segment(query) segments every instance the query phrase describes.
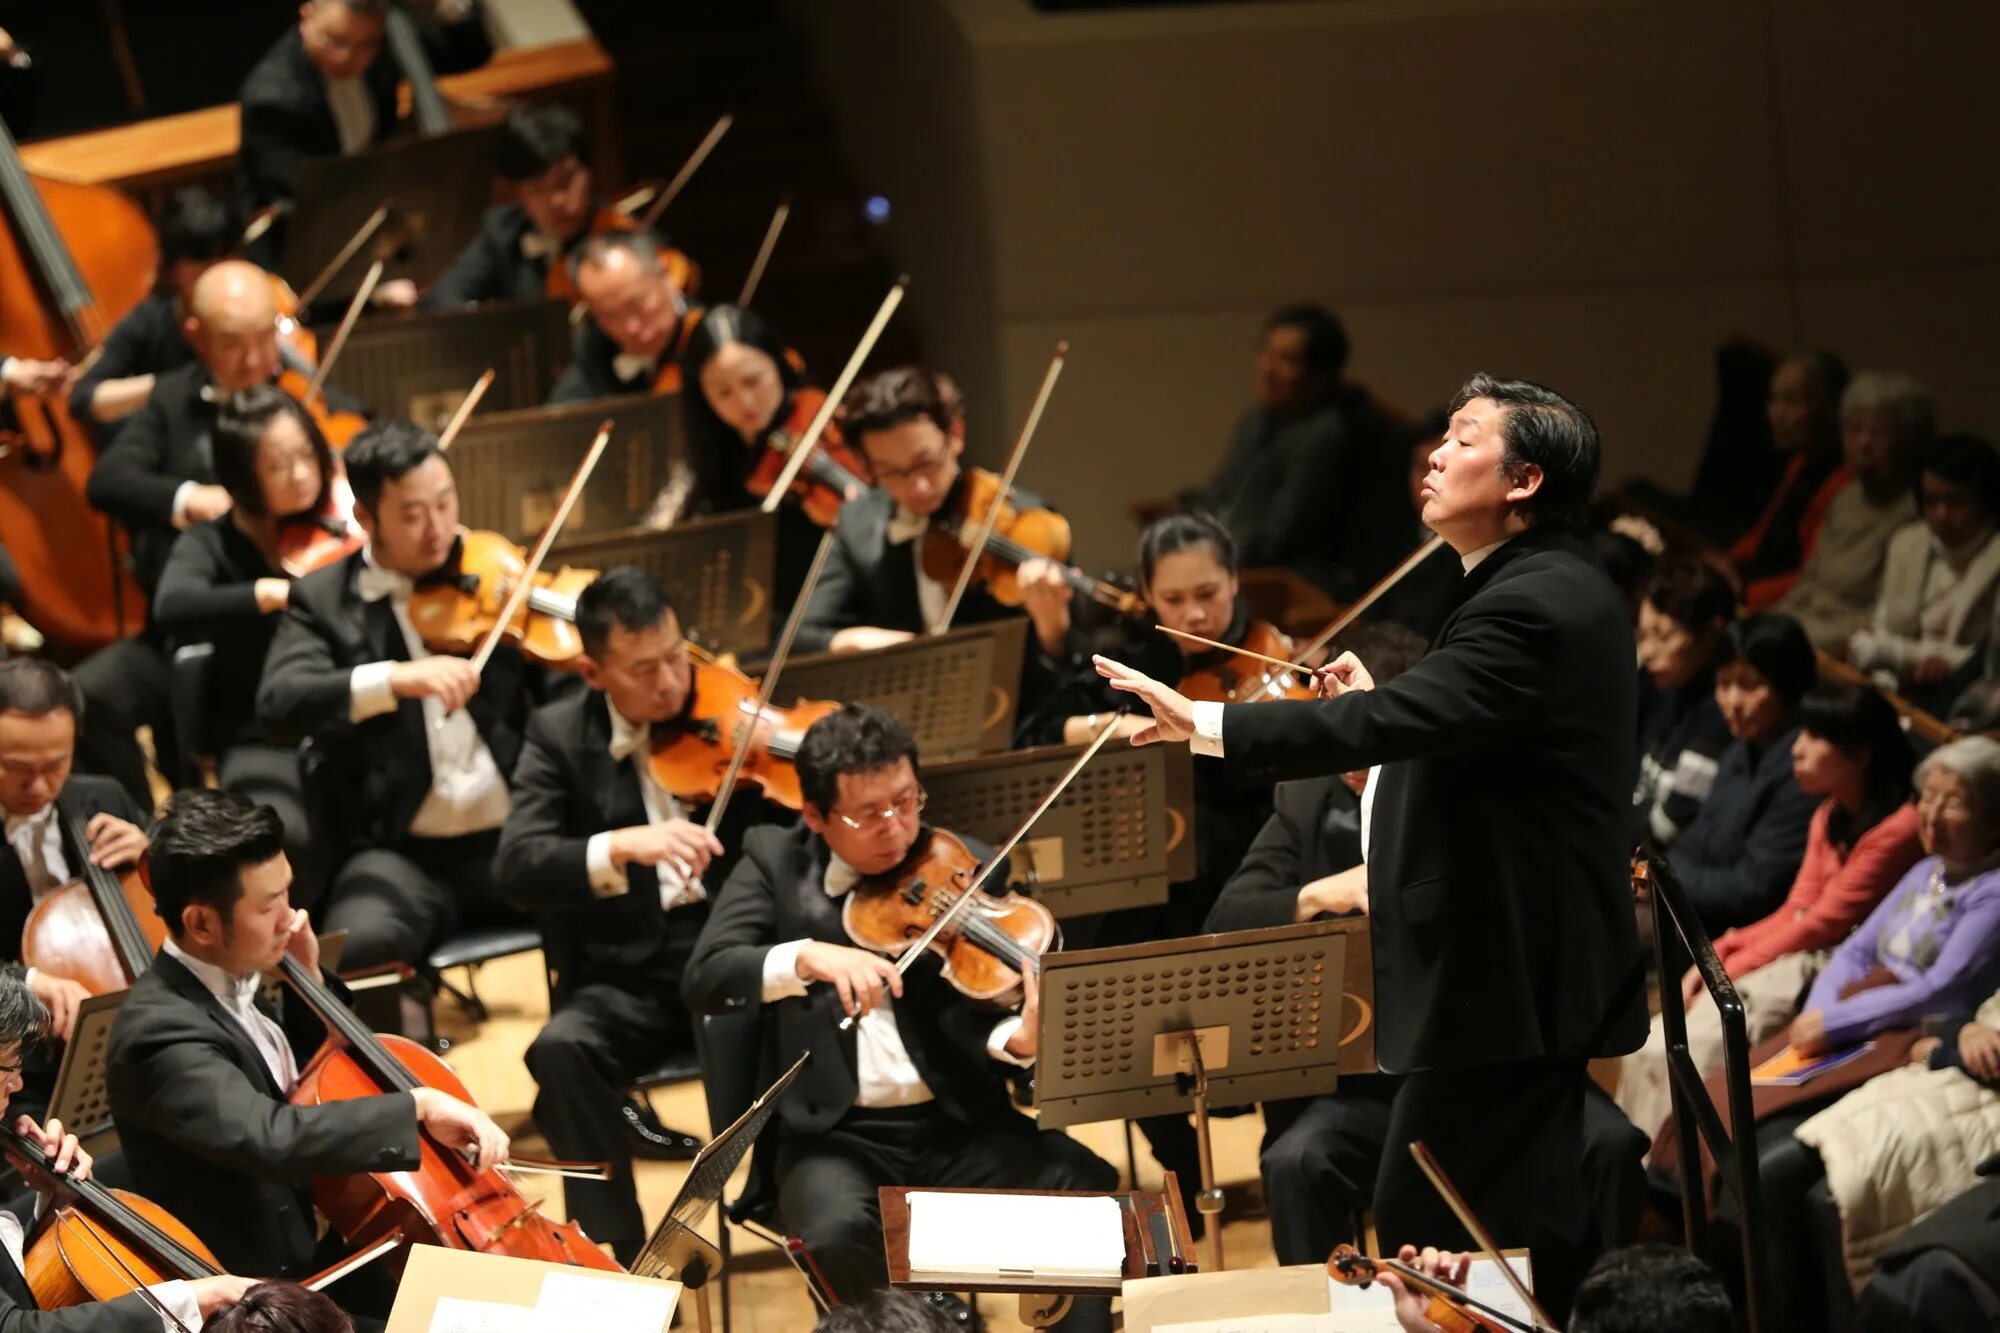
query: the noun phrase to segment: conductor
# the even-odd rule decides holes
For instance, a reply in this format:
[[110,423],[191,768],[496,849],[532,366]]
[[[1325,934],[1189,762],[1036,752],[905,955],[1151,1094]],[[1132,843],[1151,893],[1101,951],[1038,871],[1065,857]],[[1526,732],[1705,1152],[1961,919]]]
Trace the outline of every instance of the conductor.
[[1625,802],[1635,769],[1634,633],[1620,596],[1574,528],[1600,470],[1597,429],[1583,410],[1541,385],[1477,374],[1460,389],[1421,490],[1423,521],[1457,551],[1465,570],[1458,602],[1423,659],[1379,689],[1352,653],[1319,671],[1319,700],[1232,705],[1192,702],[1164,684],[1100,656],[1099,673],[1149,706],[1156,720],[1132,742],[1190,741],[1196,754],[1219,755],[1234,778],[1257,784],[1372,768],[1363,801],[1381,1067],[1405,1077],[1393,1102],[1374,1206],[1382,1245],[1466,1244],[1465,1233],[1405,1151],[1411,1140],[1424,1140],[1502,1246],[1530,1246],[1538,1299],[1559,1322],[1592,1256],[1581,1134],[1588,1059],[1635,1050],[1646,1033],[1642,967],[1631,908]]

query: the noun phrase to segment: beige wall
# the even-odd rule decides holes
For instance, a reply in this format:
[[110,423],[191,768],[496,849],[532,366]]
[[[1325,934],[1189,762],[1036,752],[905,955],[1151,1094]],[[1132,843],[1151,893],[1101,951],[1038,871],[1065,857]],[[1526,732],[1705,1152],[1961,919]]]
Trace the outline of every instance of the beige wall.
[[1269,308],[1305,296],[1335,305],[1354,336],[1353,374],[1410,408],[1433,404],[1475,367],[1542,378],[1594,411],[1607,437],[1607,477],[1646,471],[1678,484],[1690,477],[1709,403],[1712,346],[1728,332],[1833,345],[1857,365],[1901,365],[1934,386],[1944,422],[2000,435],[2000,192],[1992,174],[2000,123],[1983,71],[2000,48],[2000,6],[1966,0],[1886,6],[1873,0],[1317,1],[1040,16],[1021,0],[810,0],[794,7],[859,176],[894,202],[893,242],[915,278],[910,303],[937,364],[961,375],[971,396],[975,454],[1002,456],[1057,338],[1072,342],[1071,362],[1022,479],[1059,500],[1075,521],[1085,563],[1120,562],[1132,543],[1125,503],[1199,480],[1248,397],[1249,349]]

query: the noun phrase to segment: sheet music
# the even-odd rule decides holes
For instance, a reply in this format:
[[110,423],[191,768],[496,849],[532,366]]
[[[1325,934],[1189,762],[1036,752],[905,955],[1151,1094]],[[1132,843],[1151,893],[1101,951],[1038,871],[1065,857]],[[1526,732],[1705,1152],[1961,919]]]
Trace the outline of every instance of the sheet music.
[[1106,1196],[1079,1197],[913,1191],[908,1196],[910,1215],[909,1259],[912,1273],[1021,1274],[1056,1277],[1117,1277],[1123,1272],[1125,1256],[1124,1222],[1117,1198]]
[[541,1328],[593,1329],[597,1333],[663,1333],[672,1317],[676,1293],[675,1287],[610,1280],[584,1271],[553,1269],[544,1276],[536,1306],[532,1312]]
[[427,1333],[538,1333],[547,1326],[540,1322],[536,1310],[522,1306],[445,1296],[439,1296],[436,1301]]

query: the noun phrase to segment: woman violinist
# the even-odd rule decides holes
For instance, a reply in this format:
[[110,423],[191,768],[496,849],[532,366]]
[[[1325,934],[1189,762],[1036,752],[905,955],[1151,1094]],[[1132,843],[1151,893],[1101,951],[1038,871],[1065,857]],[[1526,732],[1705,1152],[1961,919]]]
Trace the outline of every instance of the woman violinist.
[[[722,513],[754,506],[767,494],[792,445],[797,444],[825,400],[824,393],[808,384],[800,360],[757,312],[723,304],[712,308],[690,336],[682,361],[683,379],[692,389],[682,400],[693,486],[687,511],[693,514]],[[788,608],[796,596],[823,527],[831,526],[845,502],[866,493],[872,479],[866,463],[846,444],[837,421],[829,424],[779,514],[773,604]]]
[[318,896],[295,748],[273,745],[256,722],[254,702],[266,652],[290,600],[291,578],[310,569],[285,561],[299,534],[325,537],[324,550],[335,557],[346,553],[345,526],[329,514],[335,465],[329,445],[309,413],[293,398],[272,385],[256,385],[231,395],[222,405],[213,438],[215,474],[232,502],[227,514],[189,527],[175,539],[155,594],[153,620],[175,650],[197,642],[213,645],[203,698],[205,735],[183,739],[216,756],[219,785],[275,808],[284,824],[286,845],[296,876],[294,899],[308,905]]

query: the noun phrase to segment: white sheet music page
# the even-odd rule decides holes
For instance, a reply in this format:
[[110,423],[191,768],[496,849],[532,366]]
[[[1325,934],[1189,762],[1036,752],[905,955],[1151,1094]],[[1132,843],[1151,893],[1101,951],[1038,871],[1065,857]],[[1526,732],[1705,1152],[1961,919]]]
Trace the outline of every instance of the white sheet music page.
[[1121,1209],[1116,1198],[913,1191],[907,1195],[910,1211],[909,1259],[912,1273],[976,1274],[1115,1278],[1123,1274],[1125,1241]]

